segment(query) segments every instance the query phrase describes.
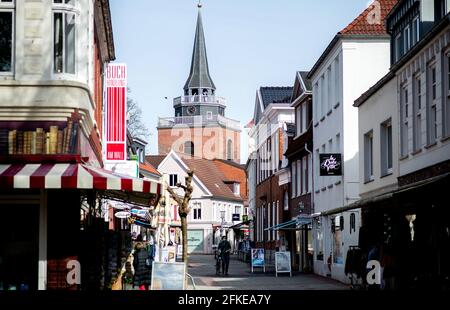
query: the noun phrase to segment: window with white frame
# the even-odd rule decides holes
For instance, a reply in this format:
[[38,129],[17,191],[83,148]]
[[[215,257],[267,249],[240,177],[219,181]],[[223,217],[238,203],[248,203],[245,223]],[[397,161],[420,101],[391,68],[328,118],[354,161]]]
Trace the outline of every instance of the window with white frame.
[[296,197],[298,197],[302,195],[302,191],[301,188],[303,180],[302,179],[302,175],[301,168],[302,162],[301,160],[297,160],[297,182]]
[[403,86],[402,88],[401,86],[400,101],[401,105],[400,106],[401,135],[401,156],[403,157],[408,155],[408,122],[409,116],[408,95],[408,91],[407,86]]
[[413,111],[413,147],[414,151],[419,151],[422,147],[422,119],[421,115],[422,103],[422,89],[421,78],[418,74],[417,76],[413,78],[413,90],[414,94]]
[[319,87],[317,82],[314,87],[313,96],[314,111],[313,116],[315,124],[316,123],[319,121],[320,117],[319,118],[320,112],[320,104],[319,93],[318,89]]
[[412,45],[415,45],[420,39],[420,19],[418,15],[413,21],[412,24]]
[[193,204],[192,211],[193,220],[202,220],[202,208],[201,203],[197,202]]
[[178,183],[178,175],[176,174],[171,174],[169,177],[169,186],[172,187],[176,187]]
[[437,77],[436,64],[432,63],[428,68],[428,88],[427,95],[428,93],[427,108],[427,128],[428,144],[431,145],[435,143],[437,138]]
[[335,83],[334,87],[335,105],[338,105],[340,102],[340,64],[339,57],[338,55],[334,62],[334,77]]
[[14,22],[14,5],[15,4],[14,0],[0,0],[0,75],[5,74],[12,74],[14,66]]
[[405,53],[410,50],[411,44],[411,34],[410,27],[408,26],[406,26],[404,30],[404,37],[403,35],[404,41],[404,49]]
[[305,103],[303,103],[301,108],[302,114],[302,133],[305,133],[308,129],[309,126],[308,121],[308,105],[306,101]]
[[296,135],[299,136],[302,134],[302,115],[301,106],[298,106],[296,109]]
[[302,160],[302,194],[306,194],[307,192],[308,185],[307,184],[308,180],[307,167],[308,163],[308,158],[306,155]]
[[240,194],[240,183],[234,183],[233,186],[233,191],[234,195],[239,196]]
[[333,96],[332,91],[332,74],[331,65],[327,70],[327,107],[329,112],[332,108],[332,100]]
[[53,63],[54,73],[61,74],[59,73],[75,74],[76,72],[76,25],[77,15],[76,4],[76,0],[53,0]]
[[307,167],[308,172],[308,176],[307,191],[309,194],[312,190],[312,177],[313,172],[312,157],[311,155],[308,155],[308,169]]
[[326,101],[326,89],[324,83],[325,85],[325,78],[323,74],[320,79],[320,83],[321,101],[321,119],[325,116],[327,112],[326,109],[327,104]]
[[[322,179],[319,177],[320,173],[320,168],[319,164],[315,164],[314,167],[314,177],[315,191],[318,191],[320,188],[319,180]],[[319,163],[320,161],[320,150],[318,149],[316,149],[315,159],[315,163]]]
[[401,58],[402,54],[402,35],[400,32],[395,38],[395,49],[394,53],[395,57],[395,61],[397,61]]
[[365,182],[369,182],[374,180],[373,161],[373,131],[369,131],[371,132],[366,133],[364,137],[364,170]]
[[340,137],[340,134],[337,134],[336,137],[336,153],[341,153]]
[[297,180],[297,162],[293,162],[292,164],[291,171],[292,175],[291,179],[292,197],[293,198],[297,197],[297,184],[296,186]]
[[443,107],[442,111],[443,115],[443,137],[447,137],[450,136],[450,50],[444,54],[443,61],[443,71],[445,80],[443,84],[444,96],[443,101]]
[[392,132],[392,123],[391,119],[390,119],[380,125],[380,135],[381,157],[381,169],[382,177],[392,173],[393,169],[393,155]]

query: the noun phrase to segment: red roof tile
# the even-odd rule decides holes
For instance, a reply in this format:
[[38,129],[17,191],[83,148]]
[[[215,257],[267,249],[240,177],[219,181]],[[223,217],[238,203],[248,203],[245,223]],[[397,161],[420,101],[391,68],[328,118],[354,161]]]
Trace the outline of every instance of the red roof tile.
[[375,0],[372,4],[345,28],[339,32],[339,34],[348,35],[383,35],[387,34],[386,27],[386,18],[394,6],[397,4],[398,0]]
[[139,163],[139,169],[159,176],[161,175],[155,168],[155,167],[150,164],[151,163],[146,162],[145,164]]

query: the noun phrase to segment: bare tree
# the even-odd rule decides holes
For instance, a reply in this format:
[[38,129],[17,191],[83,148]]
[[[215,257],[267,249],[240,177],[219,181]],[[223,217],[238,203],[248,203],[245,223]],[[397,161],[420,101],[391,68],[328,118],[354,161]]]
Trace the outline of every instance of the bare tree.
[[177,203],[179,207],[179,214],[181,221],[182,228],[183,254],[183,262],[187,264],[188,260],[187,249],[188,245],[187,244],[187,217],[190,212],[189,203],[192,197],[193,188],[192,183],[193,178],[194,174],[194,171],[188,171],[187,176],[185,179],[185,186],[178,182],[177,187],[184,189],[184,197],[181,197],[175,193],[175,192],[169,185],[167,188],[168,191],[173,198]]
[[131,89],[127,87],[127,115],[128,119],[127,126],[130,133],[134,138],[140,138],[148,141],[150,137],[150,133],[148,129],[144,123],[142,117],[142,110],[137,101],[134,100],[131,95]]

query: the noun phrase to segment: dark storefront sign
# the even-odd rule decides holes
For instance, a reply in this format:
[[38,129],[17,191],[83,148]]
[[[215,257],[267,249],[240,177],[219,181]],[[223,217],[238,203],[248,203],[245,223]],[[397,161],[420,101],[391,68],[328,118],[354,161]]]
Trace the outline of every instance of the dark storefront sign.
[[233,214],[232,218],[234,222],[235,221],[240,221],[240,214]]
[[320,176],[342,176],[342,155],[340,154],[320,154]]

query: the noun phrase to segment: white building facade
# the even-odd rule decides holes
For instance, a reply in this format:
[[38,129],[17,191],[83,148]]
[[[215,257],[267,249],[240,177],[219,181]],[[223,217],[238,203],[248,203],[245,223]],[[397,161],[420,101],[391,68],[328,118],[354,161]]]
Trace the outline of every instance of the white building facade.
[[[234,236],[233,230],[228,228],[237,223],[233,219],[233,214],[239,214],[241,219],[244,214],[244,203],[237,192],[235,200],[228,197],[219,197],[214,194],[214,189],[208,188],[202,180],[202,173],[196,173],[194,168],[193,191],[190,206],[191,210],[188,216],[188,252],[196,254],[213,254],[213,245],[218,245],[219,241],[222,236],[227,236],[229,241],[233,244]],[[176,153],[172,151],[165,158],[158,167],[158,171],[163,175],[164,181],[178,193],[183,196],[185,193],[176,186],[179,181],[183,185],[188,171],[193,167],[188,163],[189,159],[182,160]],[[204,162],[209,162],[211,161],[200,159]],[[222,186],[216,182],[217,186]],[[170,206],[171,210],[174,207]]]
[[[390,52],[389,37],[368,27],[363,35],[355,35],[353,31],[355,23],[366,23],[370,12],[375,8],[371,6],[356,20],[336,36],[309,74],[313,86],[314,162],[314,208],[316,215],[313,225],[314,253],[314,273],[324,276],[329,276],[342,282],[350,282],[345,273],[345,266],[346,254],[350,246],[358,246],[358,235],[361,215],[357,209],[343,212],[333,211],[351,204],[359,199],[359,155],[360,147],[358,133],[358,111],[353,105],[355,100],[372,85],[388,72],[390,61]],[[320,176],[320,154],[342,154],[342,176]],[[380,5],[385,5],[382,0]]]

